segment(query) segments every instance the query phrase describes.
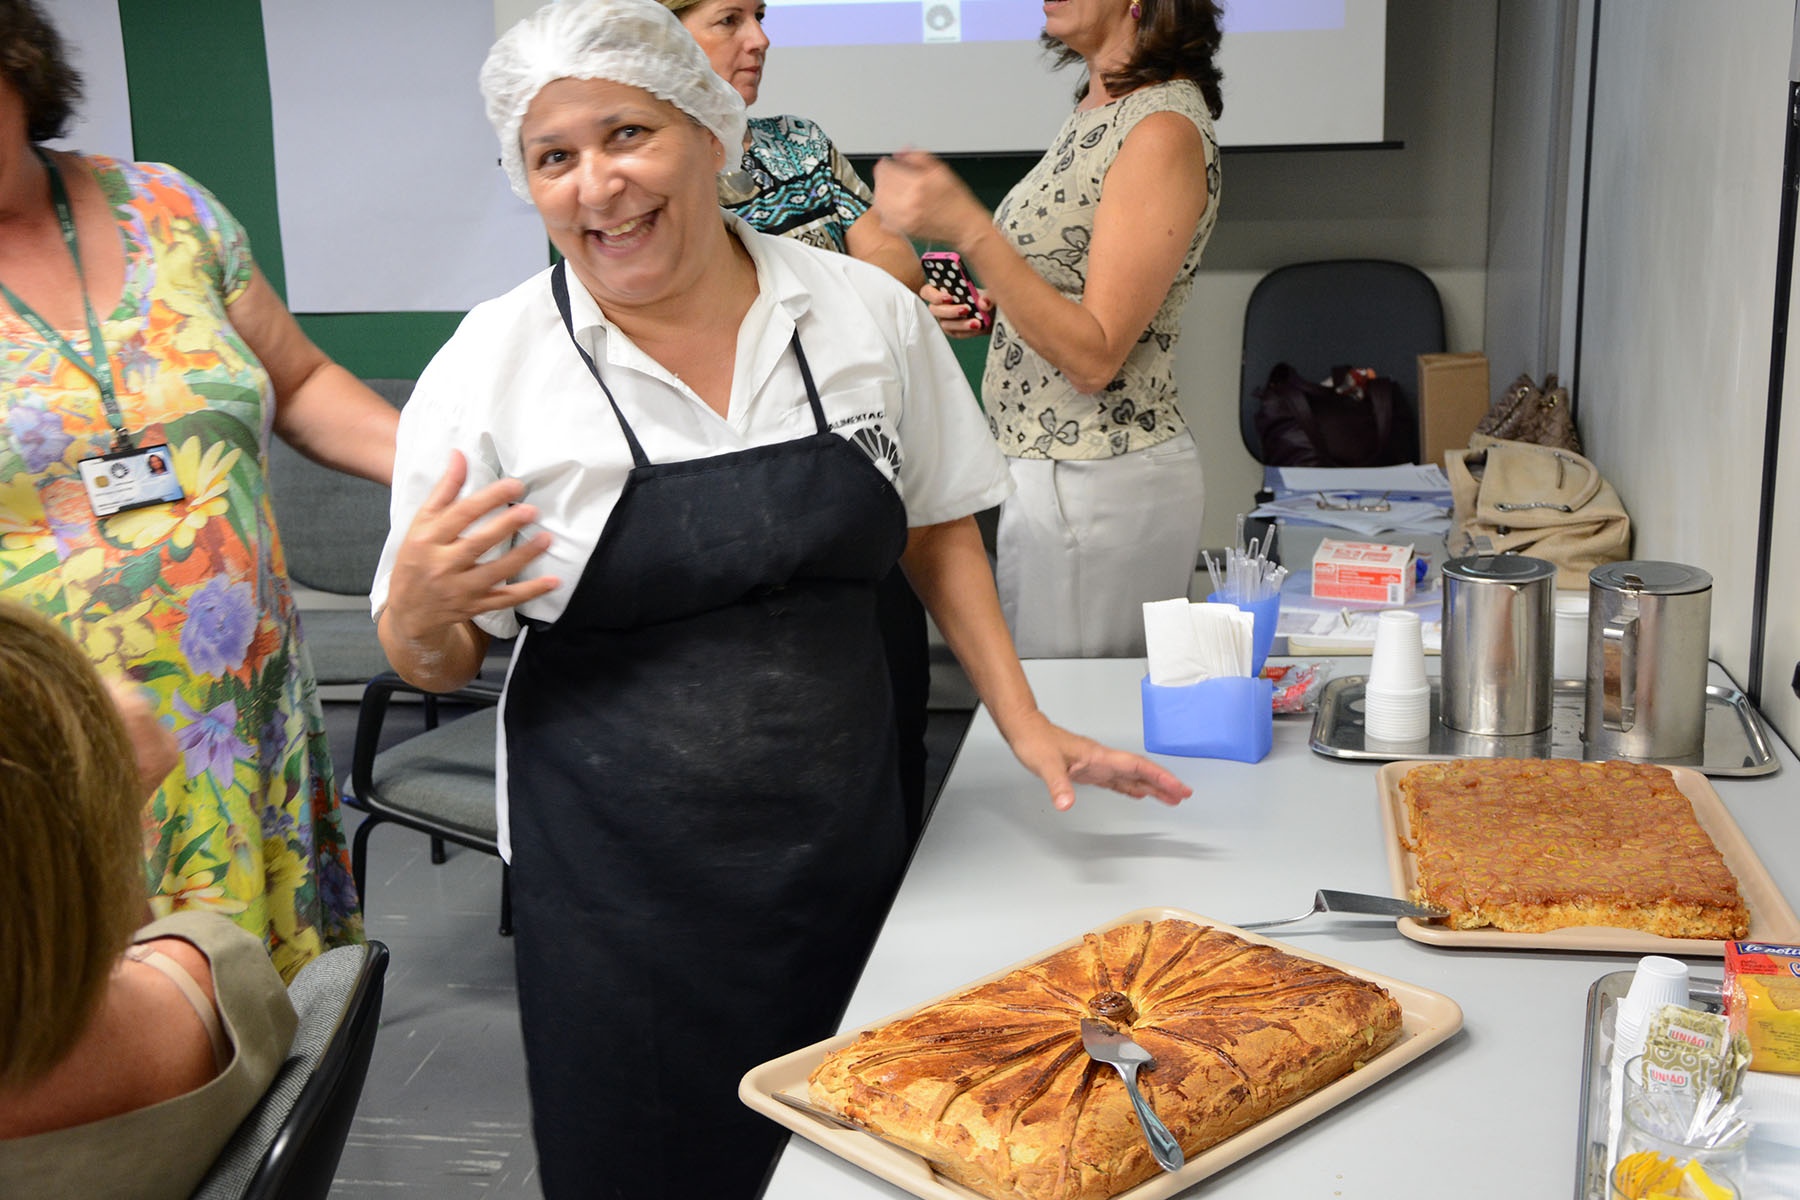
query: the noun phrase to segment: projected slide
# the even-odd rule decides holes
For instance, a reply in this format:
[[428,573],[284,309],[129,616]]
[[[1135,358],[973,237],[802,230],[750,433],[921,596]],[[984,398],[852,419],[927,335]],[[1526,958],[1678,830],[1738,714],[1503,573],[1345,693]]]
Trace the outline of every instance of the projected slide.
[[[891,0],[769,0],[765,26],[782,47],[916,44],[954,42],[1035,41],[1044,24],[1041,6],[1020,0],[925,0],[916,3]],[[1259,0],[1226,6],[1225,25],[1226,32],[1256,32],[1342,29],[1345,21],[1345,0]]]
[[[755,114],[792,113],[818,120],[846,152],[872,155],[912,144],[945,153],[1042,152],[1068,113],[1080,68],[1053,72],[1038,39],[1045,20],[1041,4],[1015,0],[769,0],[764,26],[772,44]],[[1217,127],[1226,146],[1338,145],[1383,141],[1386,25],[1385,0],[1235,0],[1227,4],[1221,56],[1226,112]]]

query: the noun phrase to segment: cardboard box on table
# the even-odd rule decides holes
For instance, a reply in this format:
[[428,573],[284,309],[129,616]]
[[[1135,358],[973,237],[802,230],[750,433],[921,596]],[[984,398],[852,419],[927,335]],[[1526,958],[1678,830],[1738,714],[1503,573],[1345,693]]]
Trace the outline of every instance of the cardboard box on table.
[[1311,591],[1314,598],[1381,603],[1400,606],[1412,598],[1415,584],[1414,552],[1412,545],[1326,540],[1319,544],[1312,561]]
[[1482,352],[1421,354],[1417,357],[1420,446],[1419,462],[1442,466],[1445,450],[1466,448],[1470,436],[1491,405],[1491,397],[1488,360]]

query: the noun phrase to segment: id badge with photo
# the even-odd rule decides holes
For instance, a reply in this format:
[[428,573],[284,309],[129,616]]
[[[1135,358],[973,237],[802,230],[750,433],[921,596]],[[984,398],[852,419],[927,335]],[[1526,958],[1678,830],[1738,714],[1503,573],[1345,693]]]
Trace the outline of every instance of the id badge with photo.
[[96,516],[105,517],[122,511],[178,500],[184,495],[175,474],[172,454],[166,444],[124,450],[82,460],[77,465],[90,504]]

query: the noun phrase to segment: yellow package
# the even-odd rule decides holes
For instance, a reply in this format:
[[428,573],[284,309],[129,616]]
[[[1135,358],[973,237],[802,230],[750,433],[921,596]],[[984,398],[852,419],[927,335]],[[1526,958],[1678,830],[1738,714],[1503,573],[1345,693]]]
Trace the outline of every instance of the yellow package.
[[1612,1197],[1616,1200],[1734,1200],[1732,1191],[1716,1182],[1696,1160],[1682,1163],[1652,1151],[1640,1151],[1621,1160],[1614,1169]]
[[1751,1069],[1800,1075],[1800,947],[1756,942],[1730,942],[1726,948],[1723,998],[1732,1031],[1745,1033],[1751,1046]]

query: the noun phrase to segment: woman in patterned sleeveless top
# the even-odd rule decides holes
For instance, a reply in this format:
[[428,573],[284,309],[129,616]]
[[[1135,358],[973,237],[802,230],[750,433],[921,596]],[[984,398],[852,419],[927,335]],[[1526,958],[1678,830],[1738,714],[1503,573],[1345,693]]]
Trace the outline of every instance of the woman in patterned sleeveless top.
[[[984,286],[979,307],[997,309],[983,385],[983,403],[1019,490],[1001,509],[998,576],[1003,608],[1023,657],[1133,656],[1144,653],[1140,603],[1187,595],[1200,546],[1204,490],[1197,448],[1177,403],[1172,367],[1184,308],[1218,209],[1220,176],[1213,120],[1220,114],[1219,7],[1210,0],[1049,0],[1044,35],[1062,65],[1079,60],[1087,68],[1075,107],[1041,161],[1008,194],[993,217],[942,162],[923,152],[903,152],[877,164],[876,210],[890,228],[957,248]],[[950,336],[975,336],[981,317],[928,286],[921,292]]]

